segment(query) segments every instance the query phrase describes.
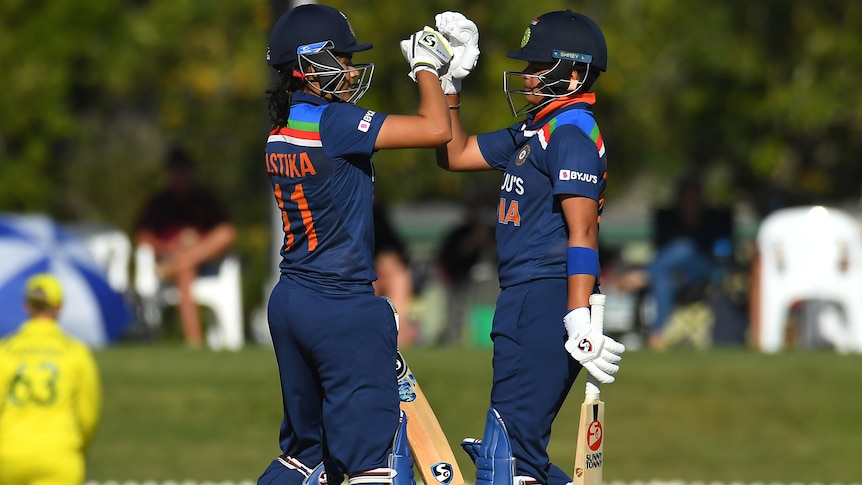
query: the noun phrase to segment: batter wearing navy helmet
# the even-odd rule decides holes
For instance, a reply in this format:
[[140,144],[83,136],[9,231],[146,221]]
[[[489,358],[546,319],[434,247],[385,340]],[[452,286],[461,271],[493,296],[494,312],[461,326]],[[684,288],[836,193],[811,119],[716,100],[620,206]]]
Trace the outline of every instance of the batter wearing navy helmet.
[[416,115],[388,115],[355,105],[370,86],[374,64],[354,64],[352,55],[371,49],[371,44],[358,43],[345,14],[327,5],[309,4],[293,8],[280,17],[272,29],[267,60],[278,76],[267,97],[273,128],[268,137],[264,167],[270,176],[274,199],[281,213],[285,237],[281,248],[280,279],[271,294],[268,307],[269,325],[280,375],[283,410],[279,439],[282,455],[270,463],[258,483],[299,485],[321,483],[325,472],[329,483],[340,483],[346,474],[349,483],[413,485],[413,464],[407,449],[405,420],[400,412],[396,377],[397,325],[390,303],[374,294],[372,201],[375,177],[372,154],[383,149],[437,147],[451,139],[450,116],[437,74],[451,59],[451,47],[441,35],[429,27],[412,34],[401,46],[410,65],[410,77],[418,84],[420,104]]
[[[527,63],[522,71],[504,73],[504,87],[513,115],[527,117],[507,128],[469,137],[461,125],[458,109],[452,109],[453,138],[445,147],[437,150],[437,162],[442,168],[453,171],[499,170],[502,174],[496,229],[500,290],[492,326],[493,352],[493,382],[484,436],[481,440],[467,439],[462,444],[477,465],[477,485],[567,484],[572,478],[549,460],[547,449],[553,423],[582,366],[602,383],[613,382],[624,346],[590,327],[589,295],[599,292],[598,232],[606,185],[606,147],[591,109],[597,98],[590,88],[607,66],[607,49],[601,29],[588,17],[568,10],[545,13],[532,21],[523,34],[520,48],[507,56]],[[455,37],[469,44],[479,41],[475,23],[455,12],[439,13],[436,26],[456,46]],[[470,69],[453,70],[451,84],[443,83],[450,107],[460,106],[459,85]],[[451,64],[464,67],[457,49]]]

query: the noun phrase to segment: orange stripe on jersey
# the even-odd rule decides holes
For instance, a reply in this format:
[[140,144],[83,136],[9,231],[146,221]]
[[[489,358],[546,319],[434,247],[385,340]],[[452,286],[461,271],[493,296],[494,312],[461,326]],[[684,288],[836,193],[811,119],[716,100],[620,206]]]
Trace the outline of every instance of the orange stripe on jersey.
[[[598,207],[599,214],[598,219],[599,224],[601,221],[601,213],[603,209],[604,204],[605,200],[604,193],[603,191],[599,196]],[[602,176],[603,180],[607,180],[607,171],[605,171]]]
[[556,99],[541,109],[534,117],[534,121],[538,122],[552,112],[566,105],[577,103],[585,103],[593,106],[596,102],[596,95],[592,92],[587,93],[577,94],[570,96]]
[[278,133],[280,134],[296,138],[312,140],[320,140],[320,132],[311,132],[289,128],[284,128]]
[[285,234],[285,238],[284,251],[288,251],[293,243],[294,237],[290,229],[290,223],[287,214],[287,212],[284,207],[284,201],[280,184],[276,184],[274,192],[279,208],[280,207],[283,226],[283,230]]
[[302,216],[303,224],[306,229],[306,235],[308,239],[308,251],[314,251],[318,245],[318,240],[314,226],[311,212],[301,184],[298,184],[290,198],[297,203],[298,207]]

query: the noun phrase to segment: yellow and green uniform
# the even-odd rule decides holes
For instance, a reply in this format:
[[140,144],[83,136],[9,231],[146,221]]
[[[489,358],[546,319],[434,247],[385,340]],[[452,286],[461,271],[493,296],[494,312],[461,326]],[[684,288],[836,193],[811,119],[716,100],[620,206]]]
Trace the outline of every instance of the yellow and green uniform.
[[85,452],[92,438],[98,422],[101,405],[101,386],[97,365],[89,349],[83,344],[65,333],[54,319],[34,318],[24,323],[17,332],[0,341],[0,483],[5,485],[62,484],[81,484],[85,477]]

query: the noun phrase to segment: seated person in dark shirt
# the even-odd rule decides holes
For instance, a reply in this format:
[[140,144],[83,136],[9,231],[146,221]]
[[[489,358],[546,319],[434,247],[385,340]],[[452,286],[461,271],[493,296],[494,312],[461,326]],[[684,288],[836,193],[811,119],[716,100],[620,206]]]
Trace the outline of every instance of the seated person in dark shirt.
[[194,163],[182,149],[173,149],[167,157],[166,166],[169,177],[169,185],[146,202],[135,226],[135,237],[137,245],[150,245],[156,254],[158,274],[161,278],[172,281],[179,293],[178,309],[186,342],[191,347],[203,346],[203,338],[197,306],[191,295],[191,286],[197,276],[202,265],[222,258],[231,248],[235,239],[235,227],[229,220],[225,207],[207,190],[197,185],[194,180]]
[[653,227],[655,257],[644,269],[630,272],[622,277],[617,284],[622,290],[637,290],[646,289],[655,302],[655,319],[650,326],[649,346],[654,349],[664,348],[663,330],[681,293],[707,281],[715,266],[714,254],[717,249],[730,250],[726,246],[731,244],[733,227],[732,212],[725,208],[714,208],[707,205],[703,195],[701,180],[695,175],[686,175],[677,182],[675,203],[671,207],[661,208],[654,212]]

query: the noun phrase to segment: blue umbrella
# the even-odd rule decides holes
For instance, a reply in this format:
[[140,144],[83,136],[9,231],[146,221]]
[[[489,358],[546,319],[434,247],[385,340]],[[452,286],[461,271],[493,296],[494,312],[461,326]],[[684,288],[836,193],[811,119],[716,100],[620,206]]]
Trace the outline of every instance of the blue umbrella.
[[93,347],[101,347],[119,339],[132,321],[133,314],[123,296],[109,285],[104,271],[96,262],[83,243],[45,215],[20,215],[0,213],[0,336],[7,335],[19,327],[27,317],[24,307],[24,284],[29,277],[37,273],[48,272],[56,276],[62,284],[64,292],[64,302],[58,319],[61,326],[72,335]]

